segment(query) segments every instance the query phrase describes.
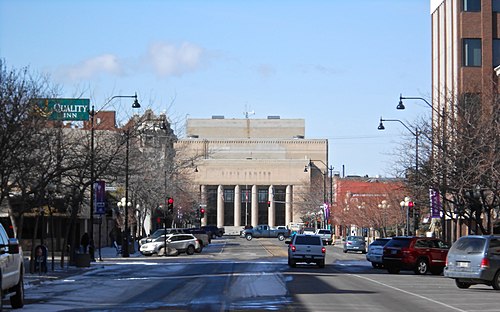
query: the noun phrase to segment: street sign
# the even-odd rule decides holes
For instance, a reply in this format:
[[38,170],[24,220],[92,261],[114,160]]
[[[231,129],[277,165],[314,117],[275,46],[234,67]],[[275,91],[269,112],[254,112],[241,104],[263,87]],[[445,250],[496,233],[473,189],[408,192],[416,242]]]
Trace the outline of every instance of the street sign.
[[36,103],[35,109],[40,115],[49,119],[50,120],[73,121],[85,121],[89,120],[89,99],[38,99]]

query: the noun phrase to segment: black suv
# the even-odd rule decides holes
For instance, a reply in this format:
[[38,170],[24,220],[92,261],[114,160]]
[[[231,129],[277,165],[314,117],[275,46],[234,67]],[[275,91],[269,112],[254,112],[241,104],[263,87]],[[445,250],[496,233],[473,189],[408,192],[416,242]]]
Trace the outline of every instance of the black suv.
[[382,261],[389,273],[396,274],[403,270],[412,270],[417,274],[425,274],[429,271],[433,274],[438,275],[442,273],[446,263],[446,258],[449,247],[445,242],[437,238],[403,236],[399,237],[393,237],[384,247],[383,256]]

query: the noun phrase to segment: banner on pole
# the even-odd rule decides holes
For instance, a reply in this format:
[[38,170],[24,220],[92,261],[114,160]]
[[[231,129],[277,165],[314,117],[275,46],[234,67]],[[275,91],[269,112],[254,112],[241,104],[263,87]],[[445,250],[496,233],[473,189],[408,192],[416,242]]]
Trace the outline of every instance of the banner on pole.
[[441,216],[442,206],[440,196],[440,194],[438,190],[431,188],[429,189],[429,193],[431,212],[431,218],[440,218]]
[[95,209],[94,213],[97,214],[105,214],[105,203],[106,205],[105,196],[105,181],[95,181],[94,184],[94,209]]

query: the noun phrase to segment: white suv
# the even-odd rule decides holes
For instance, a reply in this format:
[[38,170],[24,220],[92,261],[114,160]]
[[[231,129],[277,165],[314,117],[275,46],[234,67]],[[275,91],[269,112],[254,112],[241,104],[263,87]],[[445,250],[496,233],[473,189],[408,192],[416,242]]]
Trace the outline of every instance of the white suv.
[[313,235],[297,234],[292,236],[291,240],[286,240],[285,244],[286,243],[289,245],[288,250],[288,266],[295,267],[298,262],[305,262],[309,264],[314,262],[322,269],[325,265],[325,261],[326,249],[323,245],[322,238],[317,235]]
[[23,276],[24,271],[22,251],[17,239],[13,238],[9,238],[3,226],[0,223],[0,279],[1,283],[0,304],[0,311],[3,307],[1,298],[2,300],[8,293],[10,296],[11,307],[15,309],[24,307],[24,287]]

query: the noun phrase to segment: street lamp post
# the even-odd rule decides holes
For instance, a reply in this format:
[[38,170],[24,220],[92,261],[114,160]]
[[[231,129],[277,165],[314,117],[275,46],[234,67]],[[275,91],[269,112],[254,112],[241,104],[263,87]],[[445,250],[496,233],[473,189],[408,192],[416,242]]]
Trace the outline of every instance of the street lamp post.
[[405,197],[403,201],[400,202],[400,205],[402,209],[406,209],[406,234],[408,237],[410,230],[410,224],[409,209],[410,205],[409,204],[411,200],[409,197]]
[[[94,105],[92,105],[92,109],[90,114],[91,120],[91,164],[90,169],[91,181],[91,185],[90,189],[91,191],[89,227],[90,238],[90,246],[89,251],[91,259],[95,261],[94,251],[93,228],[93,221],[95,196],[94,194],[95,174],[94,170],[95,162],[95,151],[94,146],[95,128],[95,124],[94,120],[96,112],[95,111]],[[131,108],[139,108],[141,107],[137,99],[137,93],[134,95],[119,95],[113,96],[107,100],[107,102],[103,105],[99,111],[103,109],[113,100],[117,98],[135,98]],[[99,236],[99,254],[101,249],[100,234]],[[127,158],[128,156],[128,137],[127,139]],[[128,187],[126,187],[126,193],[128,193]],[[128,253],[128,244],[126,247]],[[126,172],[128,169],[126,167]]]
[[[418,151],[419,141],[419,136],[422,132],[417,128],[416,127],[415,132],[410,129],[404,122],[398,119],[383,119],[381,116],[379,125],[377,130],[385,130],[385,127],[383,123],[385,121],[394,122],[398,122],[404,126],[414,137],[415,135],[415,181],[416,185],[418,185],[419,173],[419,158],[418,154],[419,150]],[[407,236],[409,232],[409,215],[407,210]],[[413,212],[415,211],[414,209]]]
[[[434,113],[436,113],[439,118],[441,118],[442,136],[442,154],[443,160],[446,155],[446,146],[445,142],[446,138],[446,110],[443,106],[442,114],[430,103],[425,98],[419,97],[405,97],[400,94],[399,104],[395,108],[399,110],[404,110],[405,108],[403,101],[407,99],[412,100],[420,100],[426,103],[426,105],[432,109]],[[441,222],[442,238],[446,240],[446,232],[445,219],[444,206],[441,216]],[[444,195],[446,191],[446,175],[444,172],[443,175],[441,189],[442,194]],[[434,148],[434,135],[432,135],[433,140],[432,141],[432,145]]]
[[120,208],[124,207],[124,211],[125,217],[124,216],[125,226],[124,236],[122,239],[122,257],[128,257],[130,256],[128,246],[129,241],[128,238],[128,210],[132,203],[128,201],[128,193],[126,189],[125,197],[121,199],[122,200],[116,204]]
[[[329,208],[330,210],[333,202],[333,171],[334,167],[333,166],[329,166],[324,162],[321,160],[309,160],[309,164],[305,166],[304,171],[304,172],[308,172],[308,168],[311,168],[314,164],[315,161],[321,162],[326,168],[325,173],[324,171],[319,170],[323,176],[323,204],[327,203],[328,199],[327,198],[326,183],[325,178],[328,177],[328,173],[326,170],[328,170],[330,175],[330,189],[329,204]],[[328,226],[328,218],[326,222]]]

